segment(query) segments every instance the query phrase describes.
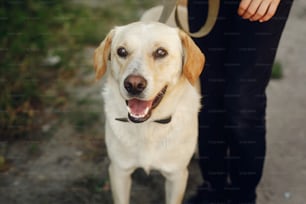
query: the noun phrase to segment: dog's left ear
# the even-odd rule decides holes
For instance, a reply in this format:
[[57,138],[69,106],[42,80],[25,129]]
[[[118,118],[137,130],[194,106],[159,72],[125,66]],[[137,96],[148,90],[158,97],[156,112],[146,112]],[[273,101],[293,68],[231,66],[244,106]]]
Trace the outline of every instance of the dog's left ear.
[[180,30],[179,33],[182,42],[184,55],[183,69],[183,73],[192,85],[195,85],[197,80],[199,77],[204,68],[205,58],[204,54],[203,54],[199,48],[189,36],[184,32]]
[[98,48],[95,49],[94,54],[94,67],[96,74],[95,78],[98,80],[105,74],[107,66],[108,61],[110,57],[110,51],[112,40],[114,34],[114,30],[111,30],[106,37],[101,43]]

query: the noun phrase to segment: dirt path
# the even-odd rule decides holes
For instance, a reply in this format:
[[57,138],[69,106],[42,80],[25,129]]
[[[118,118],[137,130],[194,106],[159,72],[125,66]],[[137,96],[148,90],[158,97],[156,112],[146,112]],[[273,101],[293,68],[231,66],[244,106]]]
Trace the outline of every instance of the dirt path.
[[[12,144],[2,143],[0,147],[6,146],[6,156],[11,162],[10,169],[0,174],[0,203],[7,204],[44,204],[93,204],[98,203],[106,204],[111,203],[107,172],[108,161],[104,144],[102,108],[103,104],[99,95],[101,83],[93,84],[92,56],[93,48],[85,48],[83,53],[84,59],[84,64],[75,78],[65,88],[69,95],[67,106],[57,109],[47,109],[46,111],[50,118],[43,127],[42,131],[28,140]],[[306,0],[295,0],[291,15],[281,42],[277,58],[285,68],[284,79],[277,81],[272,81],[268,88],[268,108],[267,112],[268,128],[267,140],[268,144],[268,152],[263,179],[258,190],[258,204],[305,204],[306,180],[306,153],[305,149],[306,143],[306,71],[305,67],[306,61]],[[150,178],[140,171],[133,176],[135,180],[133,187],[132,198],[132,204],[154,203],[159,204],[163,203],[163,180],[159,174],[155,173]],[[199,173],[194,160],[190,167],[191,171],[190,180],[187,194],[189,195],[199,182]]]
[[290,17],[287,23],[285,31],[283,34],[276,60],[280,61],[284,68],[284,78],[281,80],[271,81],[268,90],[268,104],[267,115],[268,131],[267,136],[268,150],[263,179],[258,190],[259,194],[259,204],[283,204],[287,203],[298,204],[306,203],[306,163],[305,161],[306,155],[306,71],[305,67],[306,61],[306,1],[300,0],[295,0]]

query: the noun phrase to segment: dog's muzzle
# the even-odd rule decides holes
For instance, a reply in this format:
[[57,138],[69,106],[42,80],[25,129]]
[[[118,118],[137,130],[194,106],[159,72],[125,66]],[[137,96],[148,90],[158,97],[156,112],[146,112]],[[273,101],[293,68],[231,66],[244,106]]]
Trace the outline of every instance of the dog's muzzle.
[[135,123],[139,123],[143,122],[147,120],[151,117],[152,111],[153,109],[157,107],[163,98],[167,90],[167,86],[163,86],[165,87],[157,94],[153,100],[142,100],[136,97],[126,101],[128,112],[128,116],[129,120]]

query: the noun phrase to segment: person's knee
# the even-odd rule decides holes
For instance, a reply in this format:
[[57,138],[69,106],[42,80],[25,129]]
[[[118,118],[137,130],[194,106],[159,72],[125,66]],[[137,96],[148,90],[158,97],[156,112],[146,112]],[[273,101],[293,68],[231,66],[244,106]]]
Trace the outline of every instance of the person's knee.
[[227,115],[227,119],[229,124],[236,125],[244,127],[245,126],[260,125],[265,122],[266,99],[265,95],[253,95],[246,93],[248,94],[238,94],[229,96],[225,96],[225,104],[224,102],[225,110]]

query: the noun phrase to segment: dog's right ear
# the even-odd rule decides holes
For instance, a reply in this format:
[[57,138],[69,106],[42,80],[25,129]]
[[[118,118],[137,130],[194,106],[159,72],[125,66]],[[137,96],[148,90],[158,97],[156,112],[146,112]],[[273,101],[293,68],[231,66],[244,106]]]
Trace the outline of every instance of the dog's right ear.
[[107,66],[108,61],[110,58],[110,51],[112,40],[114,34],[114,30],[111,30],[106,37],[99,46],[99,47],[95,49],[94,56],[94,67],[96,74],[95,78],[98,80],[105,74]]

